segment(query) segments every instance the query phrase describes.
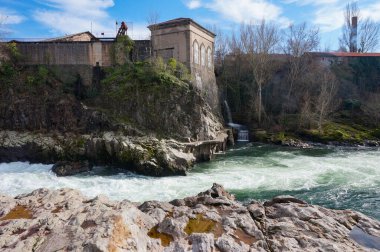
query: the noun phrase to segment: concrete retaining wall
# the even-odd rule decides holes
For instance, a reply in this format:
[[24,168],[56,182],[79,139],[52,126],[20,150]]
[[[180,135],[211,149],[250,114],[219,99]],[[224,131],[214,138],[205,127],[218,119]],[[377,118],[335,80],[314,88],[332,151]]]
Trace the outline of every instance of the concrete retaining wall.
[[105,42],[100,42],[17,42],[17,46],[22,56],[22,64],[29,65],[69,65],[110,66],[112,62],[110,52],[113,42]]

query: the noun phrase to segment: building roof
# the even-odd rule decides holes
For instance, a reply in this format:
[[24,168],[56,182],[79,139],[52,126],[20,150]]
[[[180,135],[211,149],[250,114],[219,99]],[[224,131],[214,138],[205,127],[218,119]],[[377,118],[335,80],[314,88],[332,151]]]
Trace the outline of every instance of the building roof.
[[[68,35],[56,38],[55,38],[44,40],[46,42],[76,42],[91,41],[98,40],[91,32],[87,31],[85,32],[84,32],[73,34]],[[87,38],[84,38],[82,37],[87,36]]]
[[380,53],[363,53],[345,52],[311,52],[307,53],[313,55],[311,56],[320,57],[380,57]]
[[191,24],[197,27],[205,32],[211,36],[214,37],[217,35],[202,26],[190,18],[177,18],[175,19],[174,19],[159,23],[148,26],[148,27],[152,32],[152,30],[168,28],[177,26],[182,25],[189,25]]

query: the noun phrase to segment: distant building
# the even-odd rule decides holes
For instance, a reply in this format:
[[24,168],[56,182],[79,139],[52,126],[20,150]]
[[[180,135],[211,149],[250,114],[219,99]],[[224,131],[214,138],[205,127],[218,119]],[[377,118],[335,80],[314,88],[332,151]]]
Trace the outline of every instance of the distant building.
[[91,32],[87,31],[85,32],[74,34],[68,35],[61,37],[44,40],[46,42],[86,42],[95,41],[99,41]]
[[331,64],[336,63],[346,63],[350,60],[348,59],[359,58],[374,58],[372,57],[380,58],[380,53],[367,53],[347,52],[309,52],[308,54],[315,60],[319,61],[322,65],[327,66],[331,66]]

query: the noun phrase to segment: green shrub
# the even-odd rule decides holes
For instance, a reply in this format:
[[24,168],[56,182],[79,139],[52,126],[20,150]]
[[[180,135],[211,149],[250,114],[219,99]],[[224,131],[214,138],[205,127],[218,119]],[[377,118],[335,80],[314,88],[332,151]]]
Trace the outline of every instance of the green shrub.
[[134,46],[134,42],[129,36],[125,35],[126,36],[121,36],[117,38],[114,44],[111,48],[111,59],[113,64],[116,65],[121,65],[125,64],[131,60],[130,58],[130,54]]
[[372,136],[378,139],[380,139],[380,128],[373,130],[371,133]]
[[171,73],[175,73],[177,69],[177,63],[176,59],[172,58],[171,58],[168,60],[167,67],[168,65],[168,69]]

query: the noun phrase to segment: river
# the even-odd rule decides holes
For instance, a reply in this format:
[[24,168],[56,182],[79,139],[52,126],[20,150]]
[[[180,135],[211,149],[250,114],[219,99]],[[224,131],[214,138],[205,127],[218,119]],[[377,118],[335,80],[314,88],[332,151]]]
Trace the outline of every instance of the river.
[[305,200],[310,203],[336,209],[354,209],[380,220],[380,149],[360,148],[316,147],[312,149],[301,150],[260,144],[248,147],[242,147],[230,150],[222,155],[218,155],[214,161],[196,165],[187,177],[152,178],[123,172],[117,169],[97,167],[90,173],[70,177],[58,178],[50,171],[51,165],[20,163],[0,164],[0,193],[14,196],[22,193],[26,193],[38,188],[72,188],[81,190],[84,194],[91,197],[99,194],[103,194],[115,200],[127,199],[138,202],[149,200],[161,200],[166,201],[196,194],[211,187],[213,182],[219,183],[236,195],[238,200],[247,201],[251,199],[264,200],[269,199],[277,195],[291,195]]

